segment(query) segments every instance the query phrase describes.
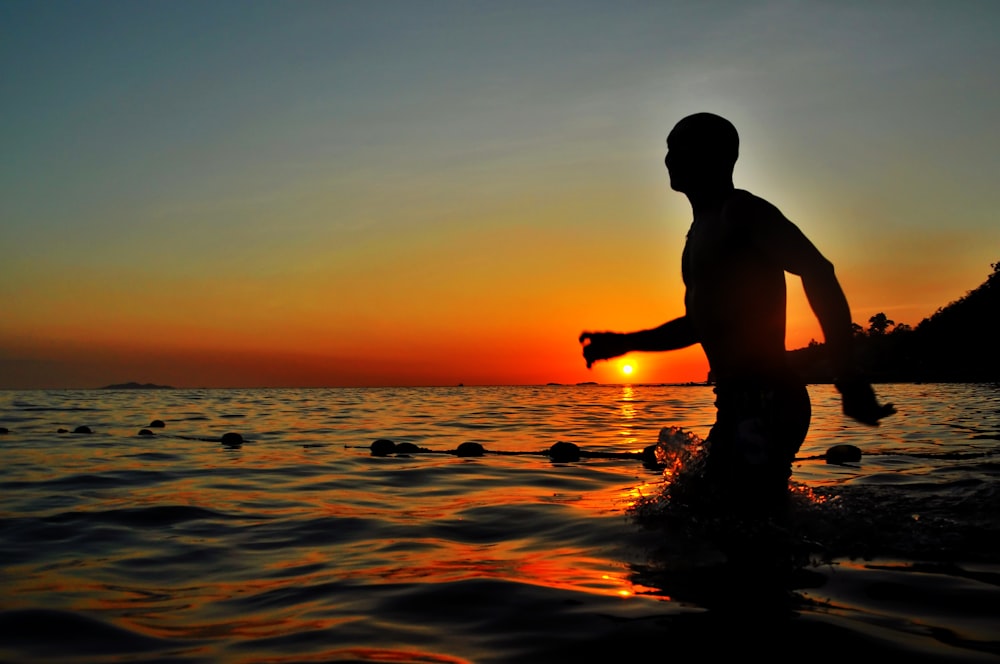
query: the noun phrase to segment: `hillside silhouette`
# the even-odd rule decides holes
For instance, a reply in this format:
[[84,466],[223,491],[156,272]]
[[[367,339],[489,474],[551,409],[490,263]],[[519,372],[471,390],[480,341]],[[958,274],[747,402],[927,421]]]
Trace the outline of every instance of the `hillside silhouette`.
[[[881,313],[871,317],[867,328],[855,323],[855,349],[858,366],[875,382],[1000,382],[1000,356],[997,332],[1000,324],[1000,261],[991,265],[993,271],[982,284],[962,297],[939,309],[913,328],[905,324],[897,324]],[[807,347],[789,352],[790,362],[808,383],[832,382],[833,377],[824,344],[813,341]]]

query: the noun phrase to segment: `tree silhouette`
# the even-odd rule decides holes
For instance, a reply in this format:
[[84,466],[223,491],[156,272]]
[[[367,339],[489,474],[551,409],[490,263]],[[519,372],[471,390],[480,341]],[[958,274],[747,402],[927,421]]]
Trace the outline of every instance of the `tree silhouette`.
[[879,312],[871,317],[869,320],[870,325],[868,331],[870,335],[884,335],[887,329],[891,326],[895,324],[895,321],[889,320],[883,312]]
[[[938,310],[913,327],[904,323],[896,324],[880,312],[869,319],[870,326],[867,330],[857,323],[851,324],[854,331],[854,354],[859,369],[878,382],[1000,382],[1000,344],[996,339],[996,330],[1000,328],[1000,261],[991,264],[992,272],[980,286]],[[824,344],[810,342],[807,347],[789,352],[789,359],[795,369],[809,382],[829,382],[835,378]]]

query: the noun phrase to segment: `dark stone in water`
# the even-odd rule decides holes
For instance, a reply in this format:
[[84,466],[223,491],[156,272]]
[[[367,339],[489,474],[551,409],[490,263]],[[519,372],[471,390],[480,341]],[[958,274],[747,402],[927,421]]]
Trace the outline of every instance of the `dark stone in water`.
[[8,434],[9,432],[9,430],[5,427],[0,427],[0,434]]
[[89,426],[84,425],[80,425],[74,429],[73,433],[80,434],[89,434],[93,433]]
[[220,442],[224,445],[231,447],[240,447],[244,442],[244,438],[238,433],[232,432],[228,432],[222,436]]
[[153,436],[154,434],[151,430],[147,429],[141,429],[138,433],[139,436]]
[[403,442],[395,445],[395,453],[400,454],[404,454],[415,453],[420,452],[420,448],[416,444],[409,442]]
[[841,444],[830,447],[825,454],[826,464],[841,464],[851,462],[857,462],[861,460],[862,453],[859,447],[846,444]]
[[580,457],[580,452],[578,446],[572,443],[559,441],[551,446],[549,452],[550,459],[554,462],[572,462],[579,461]]
[[68,433],[68,430],[64,428],[59,428],[57,431],[57,433]]
[[481,444],[473,442],[464,442],[458,446],[455,452],[456,455],[460,457],[480,457],[484,455],[485,450]]
[[165,423],[161,420],[157,419],[153,419],[148,426],[152,428],[163,428],[165,427]]
[[384,457],[395,452],[396,445],[392,440],[386,439],[377,439],[370,445],[371,455],[374,456]]

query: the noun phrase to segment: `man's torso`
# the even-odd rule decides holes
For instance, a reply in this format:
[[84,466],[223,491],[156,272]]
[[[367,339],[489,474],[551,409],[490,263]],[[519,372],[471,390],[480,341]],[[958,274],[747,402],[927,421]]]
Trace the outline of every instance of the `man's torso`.
[[686,289],[685,302],[688,316],[696,330],[717,380],[729,378],[737,379],[784,374],[786,370],[784,341],[786,293],[783,267],[775,263],[762,244],[761,226],[769,222],[754,211],[767,208],[754,204],[759,200],[746,192],[735,190],[713,210],[696,216],[689,231],[682,259],[682,272]]

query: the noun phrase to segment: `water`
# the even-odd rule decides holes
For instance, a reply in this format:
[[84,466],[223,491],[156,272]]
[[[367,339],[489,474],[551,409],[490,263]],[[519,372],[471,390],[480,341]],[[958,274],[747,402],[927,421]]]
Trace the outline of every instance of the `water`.
[[[884,385],[877,391],[901,411],[876,430],[844,421],[834,389],[813,385],[814,422],[793,473],[797,488],[792,521],[739,544],[717,540],[698,522],[658,514],[665,475],[629,458],[592,458],[557,465],[540,453],[557,441],[572,441],[585,451],[633,453],[656,441],[662,427],[677,426],[704,437],[715,416],[708,387],[637,386],[0,392],[0,491],[0,660],[13,661],[303,662],[307,661],[548,662],[639,658],[645,652],[723,655],[732,646],[815,661],[881,654],[916,661],[999,661],[1000,650],[1000,540],[997,448],[1000,437],[1000,389],[974,385]],[[445,453],[470,440],[498,453],[463,459],[447,453],[372,458],[367,446],[380,437]],[[837,442],[858,445],[865,453],[860,464],[834,466],[815,458]],[[225,432],[239,432],[247,442],[237,447],[217,442]],[[136,435],[155,418],[166,422],[152,437]],[[94,429],[90,435],[67,433],[81,424]],[[791,549],[794,563],[771,564]]]

